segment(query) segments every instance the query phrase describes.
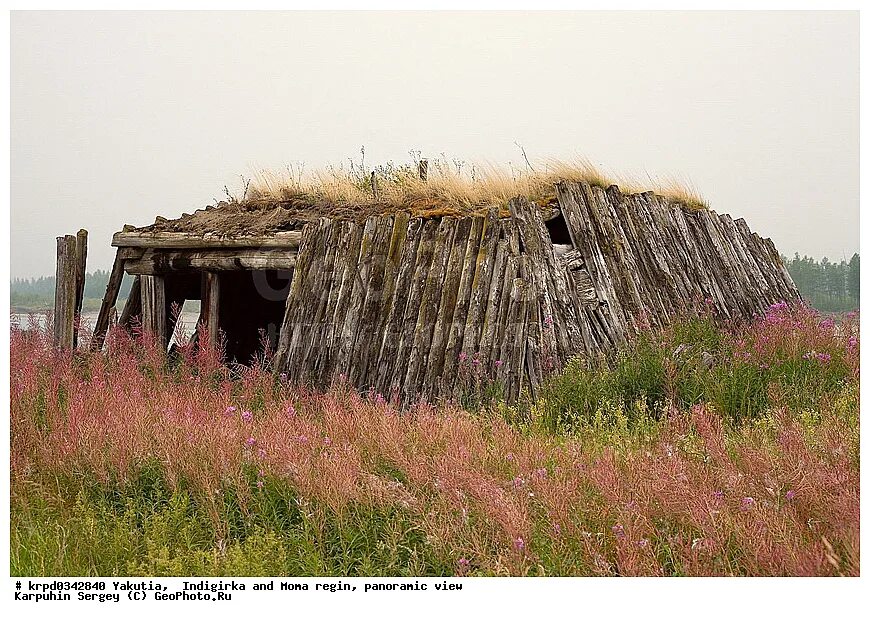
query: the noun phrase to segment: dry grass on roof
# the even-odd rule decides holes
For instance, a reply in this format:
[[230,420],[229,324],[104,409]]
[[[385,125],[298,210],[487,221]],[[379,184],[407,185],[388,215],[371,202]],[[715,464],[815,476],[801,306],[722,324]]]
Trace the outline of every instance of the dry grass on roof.
[[239,202],[250,207],[271,207],[280,204],[324,216],[363,216],[391,211],[407,211],[416,216],[430,217],[473,214],[495,207],[506,213],[508,200],[521,195],[545,207],[555,199],[554,184],[560,180],[585,182],[593,186],[604,188],[617,184],[625,194],[651,190],[688,209],[704,209],[708,205],[689,184],[672,181],[645,186],[630,179],[612,177],[588,161],[582,159],[570,162],[551,160],[517,169],[436,159],[429,161],[427,181],[420,179],[417,164],[401,165],[390,163],[370,169],[363,164],[306,172],[302,166],[289,166],[282,171],[261,171],[255,175]]
[[688,184],[674,181],[642,184],[632,180],[609,175],[583,158],[572,162],[553,160],[528,165],[523,169],[471,164],[443,159],[428,161],[428,179],[424,181],[420,179],[417,163],[398,165],[391,162],[371,169],[363,163],[308,172],[300,165],[288,166],[282,171],[261,171],[245,182],[239,196],[226,189],[228,201],[170,220],[158,217],[154,224],[137,229],[141,231],[165,231],[195,233],[217,233],[223,235],[263,235],[295,229],[320,217],[360,221],[370,216],[402,211],[421,217],[462,216],[481,214],[491,208],[498,208],[502,216],[509,216],[507,204],[514,197],[523,196],[545,208],[555,202],[555,184],[560,180],[584,182],[603,189],[616,184],[624,194],[651,190],[690,210],[706,208],[706,203]]

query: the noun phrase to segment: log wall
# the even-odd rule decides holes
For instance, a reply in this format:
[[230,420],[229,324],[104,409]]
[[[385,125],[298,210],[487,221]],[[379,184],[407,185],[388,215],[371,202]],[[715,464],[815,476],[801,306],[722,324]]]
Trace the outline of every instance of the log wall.
[[709,211],[688,212],[651,193],[624,195],[615,187],[604,190],[581,183],[560,183],[556,188],[558,205],[573,246],[564,255],[556,252],[538,206],[517,198],[510,203],[511,218],[500,218],[495,210],[476,218],[410,219],[405,213],[370,218],[364,223],[326,219],[307,225],[302,233],[276,355],[277,368],[291,379],[324,386],[336,379],[348,379],[354,386],[407,401],[453,397],[478,378],[502,382],[510,402],[526,387],[534,393],[545,374],[575,356],[590,356],[611,351],[646,322],[655,327],[667,325],[677,314],[707,300],[725,317],[749,318],[776,302],[800,298],[772,242],[751,232],[744,221]]

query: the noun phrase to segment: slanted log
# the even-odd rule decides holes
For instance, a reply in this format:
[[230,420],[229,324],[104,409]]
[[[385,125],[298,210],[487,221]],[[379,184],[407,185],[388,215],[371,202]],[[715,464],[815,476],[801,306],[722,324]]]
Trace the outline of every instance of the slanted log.
[[161,276],[144,275],[140,277],[141,285],[142,323],[144,332],[149,333],[157,342],[165,342],[167,333],[166,306],[165,279]]
[[110,324],[111,311],[114,309],[124,274],[123,263],[119,250],[116,254],[111,272],[95,326],[90,348],[93,351],[101,350]]
[[118,326],[130,330],[134,325],[141,326],[141,280],[139,276],[135,276],[127,300],[118,321]]
[[54,344],[60,349],[72,349],[74,342],[74,329],[76,298],[76,237],[71,235],[57,237],[56,285],[54,311]]

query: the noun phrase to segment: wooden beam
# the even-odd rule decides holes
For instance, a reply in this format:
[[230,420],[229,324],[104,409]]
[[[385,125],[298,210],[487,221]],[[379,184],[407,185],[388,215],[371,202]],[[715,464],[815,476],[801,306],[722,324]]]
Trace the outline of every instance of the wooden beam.
[[75,272],[75,297],[74,320],[73,348],[78,347],[78,334],[79,334],[86,273],[87,251],[87,245],[88,233],[86,229],[81,229],[77,232],[76,239]]
[[202,273],[202,294],[200,314],[200,321],[205,327],[206,341],[199,341],[208,345],[212,345],[218,342],[220,286],[220,275],[216,272],[207,272]]
[[165,281],[161,276],[144,276],[140,276],[141,284],[141,297],[143,330],[150,333],[156,340],[165,342],[167,331]]
[[71,235],[57,237],[56,282],[54,313],[54,344],[61,349],[73,349],[76,294],[76,237]]
[[136,276],[133,282],[126,302],[118,321],[118,326],[129,330],[134,318],[141,317],[141,280],[139,276]]
[[93,351],[101,350],[104,342],[109,325],[112,310],[115,306],[122,281],[124,272],[123,263],[124,263],[119,250],[116,254],[111,272],[95,326],[90,348]]
[[150,232],[122,231],[114,234],[111,246],[120,247],[135,247],[173,249],[218,248],[298,248],[303,232],[297,231],[278,232],[267,236],[221,236],[214,234],[195,234],[183,232]]
[[143,275],[166,274],[177,271],[194,270],[292,270],[296,264],[296,253],[284,250],[270,249],[221,249],[204,251],[148,249],[139,258],[127,260],[124,267],[127,274]]

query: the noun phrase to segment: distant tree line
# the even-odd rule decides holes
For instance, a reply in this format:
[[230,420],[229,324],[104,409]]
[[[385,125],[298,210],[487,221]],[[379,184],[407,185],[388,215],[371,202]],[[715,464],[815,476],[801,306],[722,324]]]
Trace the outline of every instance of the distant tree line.
[[[36,308],[49,307],[53,304],[56,281],[55,276],[44,276],[37,278],[14,278],[11,283],[10,304],[14,307],[31,307]],[[110,273],[108,270],[97,270],[86,274],[84,292],[84,300],[102,300],[105,293]],[[126,275],[122,282],[119,297],[123,299],[127,297],[132,283],[132,277]]]
[[[782,256],[786,266],[804,299],[820,310],[833,312],[853,310],[859,308],[860,288],[860,258],[856,252],[849,261],[833,262],[825,258],[819,261],[796,253],[792,259]],[[49,307],[53,302],[55,287],[55,276],[28,279],[16,278],[11,281],[11,306],[30,307]],[[101,300],[104,295],[110,272],[106,270],[97,270],[86,275],[84,294],[85,299]],[[132,277],[125,275],[119,296],[122,300],[127,297],[132,283]]]
[[818,310],[829,312],[836,312],[854,310],[859,307],[860,295],[860,257],[856,252],[849,261],[832,262],[827,258],[817,261],[811,257],[796,255],[791,260],[783,256],[786,267],[805,300]]

